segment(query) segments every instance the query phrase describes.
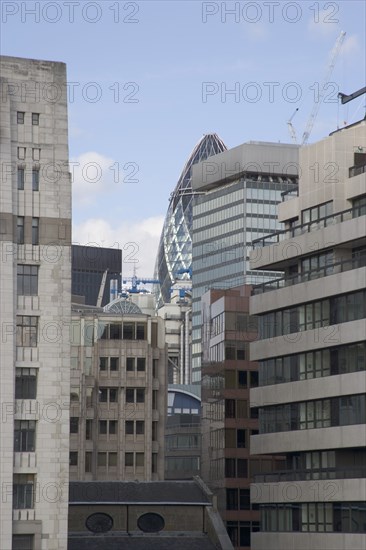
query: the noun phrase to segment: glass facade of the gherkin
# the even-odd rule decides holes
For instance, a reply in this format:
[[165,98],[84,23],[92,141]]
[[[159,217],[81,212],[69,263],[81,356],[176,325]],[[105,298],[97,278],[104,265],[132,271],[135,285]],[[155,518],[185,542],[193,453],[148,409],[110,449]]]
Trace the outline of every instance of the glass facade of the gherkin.
[[[192,240],[191,236],[192,224],[192,202],[195,194],[192,190],[191,181],[192,166],[197,163],[228,149],[216,133],[204,135],[195,147],[186,163],[174,190],[171,195],[168,209],[159,244],[155,268],[155,278],[161,282],[157,294],[159,306],[170,301],[170,290],[178,275],[179,270],[190,270],[192,260]],[[180,274],[179,278],[189,277]]]

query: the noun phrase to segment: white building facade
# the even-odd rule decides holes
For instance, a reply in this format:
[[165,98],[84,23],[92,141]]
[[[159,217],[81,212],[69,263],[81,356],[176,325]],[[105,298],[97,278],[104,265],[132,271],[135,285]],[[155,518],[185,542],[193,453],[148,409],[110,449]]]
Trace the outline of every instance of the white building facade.
[[67,550],[68,483],[69,479],[69,422],[71,277],[70,254],[71,230],[71,186],[68,168],[68,132],[66,86],[66,68],[64,63],[1,57],[1,138],[0,235],[1,260],[0,283],[0,316],[1,320],[0,379],[1,418],[0,427],[0,481],[2,493],[0,503],[0,549]]

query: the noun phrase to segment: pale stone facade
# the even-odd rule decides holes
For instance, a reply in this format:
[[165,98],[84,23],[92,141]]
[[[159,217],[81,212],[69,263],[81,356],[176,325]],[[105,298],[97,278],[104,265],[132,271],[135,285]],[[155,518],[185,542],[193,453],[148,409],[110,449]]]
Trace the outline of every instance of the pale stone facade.
[[1,257],[0,292],[1,343],[0,350],[0,392],[1,410],[0,433],[0,482],[2,493],[0,503],[0,550],[11,550],[19,547],[43,550],[67,550],[68,485],[69,477],[69,417],[71,274],[70,258],[71,224],[71,186],[68,168],[68,134],[66,84],[66,66],[62,63],[1,57],[1,139],[0,236]]
[[[82,481],[110,481],[123,480],[156,481],[164,479],[164,436],[167,399],[167,370],[164,320],[140,312],[120,313],[105,312],[101,309],[79,306],[75,304],[72,317],[71,382],[70,437],[70,479]],[[119,303],[129,305],[122,297]]]

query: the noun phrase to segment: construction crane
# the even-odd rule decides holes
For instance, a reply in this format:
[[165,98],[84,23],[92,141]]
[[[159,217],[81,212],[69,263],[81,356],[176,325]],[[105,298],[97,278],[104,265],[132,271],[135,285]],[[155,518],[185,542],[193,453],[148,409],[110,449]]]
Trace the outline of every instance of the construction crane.
[[108,272],[108,268],[103,274],[101,283],[98,296],[96,305],[97,307],[101,307],[106,281]]
[[160,284],[160,281],[156,279],[150,278],[139,278],[135,275],[132,275],[134,276],[123,279],[123,284],[128,284],[126,283],[131,282],[131,284],[130,288],[126,289],[128,293],[134,293],[136,294],[142,292],[148,292],[144,289],[140,289],[138,288],[140,284]]
[[290,118],[287,123],[292,140],[296,145],[297,143],[297,138],[295,129],[292,123],[292,121],[297,112],[298,112],[299,108],[296,108],[296,109],[293,114]]
[[337,39],[332,51],[330,55],[330,60],[328,65],[322,82],[319,87],[319,96],[315,102],[302,137],[302,145],[306,144],[309,138],[311,132],[313,128],[315,120],[319,111],[324,95],[326,86],[334,69],[335,63],[339,53],[345,37],[346,32],[342,31],[341,32]]
[[338,97],[341,99],[341,103],[344,104],[348,103],[348,102],[353,100],[362,95],[366,93],[366,87],[364,87],[359,90],[349,95],[347,95],[343,93],[338,93]]

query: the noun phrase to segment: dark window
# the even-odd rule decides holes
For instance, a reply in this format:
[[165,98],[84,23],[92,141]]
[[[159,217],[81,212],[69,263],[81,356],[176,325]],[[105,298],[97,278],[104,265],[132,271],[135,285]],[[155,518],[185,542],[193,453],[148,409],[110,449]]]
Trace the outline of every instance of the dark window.
[[106,435],[107,433],[107,420],[100,420],[99,423],[99,434],[102,435]]
[[15,550],[34,550],[34,536],[35,535],[32,534],[28,535],[13,535],[12,538],[12,549]]
[[37,125],[38,127],[39,123],[39,117],[40,117],[39,113],[32,113],[32,125]]
[[108,367],[108,358],[106,357],[100,357],[99,362],[99,367],[100,371],[106,371]]
[[146,325],[137,323],[136,328],[136,339],[139,340],[145,340],[146,338]]
[[238,388],[246,388],[247,386],[247,372],[245,371],[238,371],[237,376],[238,374]]
[[249,510],[250,508],[250,490],[248,489],[240,489],[240,510]]
[[17,170],[17,189],[20,190],[24,190],[25,175],[25,171],[24,168],[20,167]]
[[14,452],[35,452],[35,441],[36,421],[32,420],[14,420]]
[[109,423],[109,434],[112,435],[116,435],[117,433],[117,428],[118,424],[116,420],[110,420]]
[[237,448],[245,448],[245,434],[246,430],[244,429],[238,429],[237,432]]
[[137,435],[141,435],[144,434],[144,421],[136,421],[136,433]]
[[237,510],[238,508],[238,489],[226,489],[226,506],[227,510]]
[[119,357],[110,357],[110,371],[118,371],[119,369]]
[[133,435],[134,433],[134,421],[125,421],[125,431],[126,435]]
[[34,506],[34,474],[15,474],[13,477],[13,509],[32,509]]
[[38,245],[39,243],[39,218],[32,218],[32,245]]
[[145,399],[145,391],[143,388],[139,388],[137,389],[136,390],[136,403],[144,403]]
[[121,339],[122,332],[121,329],[121,325],[117,324],[111,324],[110,327],[110,339]]
[[17,316],[17,346],[28,347],[37,347],[37,337],[38,321],[38,317],[32,316]]
[[135,329],[135,325],[132,323],[123,323],[123,339],[126,340],[126,339],[131,340],[135,339],[135,333],[134,335]]
[[111,388],[109,391],[109,401],[114,403],[118,402],[118,390],[114,388]]
[[236,477],[236,460],[233,458],[226,458],[225,461],[225,477],[228,478]]
[[38,266],[30,265],[19,264],[17,267],[17,295],[38,295]]
[[19,112],[18,110],[17,115],[17,124],[24,124],[25,114],[25,112]]
[[127,357],[126,360],[126,371],[134,371],[135,359],[134,357]]
[[24,217],[22,216],[18,216],[17,219],[17,244],[24,244]]
[[228,418],[235,418],[236,416],[236,404],[234,399],[226,399],[225,402],[225,417]]
[[70,417],[70,433],[73,434],[77,434],[79,430],[79,418],[77,417]]
[[85,524],[88,530],[94,533],[98,534],[105,533],[109,531],[113,528],[113,519],[110,515],[102,513],[95,513],[87,517]]
[[15,399],[35,399],[37,391],[37,369],[33,368],[16,368],[15,393]]
[[106,388],[100,388],[99,391],[99,401],[102,402],[107,402],[108,400],[108,389]]
[[91,473],[92,471],[92,452],[88,452],[90,451],[86,452],[85,453],[85,473]]
[[237,459],[237,477],[245,478],[248,477],[248,473],[247,462],[249,462],[245,459]]
[[126,452],[125,455],[125,466],[128,467],[133,467],[134,463],[134,459],[133,454],[132,452]]
[[85,439],[87,440],[91,440],[92,438],[92,431],[93,423],[92,419],[86,419],[85,424]]
[[72,466],[77,466],[78,464],[78,452],[74,451],[70,451],[69,456],[69,465]]
[[132,388],[127,388],[126,391],[126,403],[134,403],[134,389]]
[[32,191],[39,191],[39,176],[40,172],[38,168],[33,168],[32,171]]
[[159,514],[149,512],[145,513],[138,518],[137,523],[138,526],[141,531],[149,533],[156,533],[161,531],[165,526],[165,522],[162,516]]
[[145,371],[146,359],[144,358],[137,358],[137,371],[140,372]]

